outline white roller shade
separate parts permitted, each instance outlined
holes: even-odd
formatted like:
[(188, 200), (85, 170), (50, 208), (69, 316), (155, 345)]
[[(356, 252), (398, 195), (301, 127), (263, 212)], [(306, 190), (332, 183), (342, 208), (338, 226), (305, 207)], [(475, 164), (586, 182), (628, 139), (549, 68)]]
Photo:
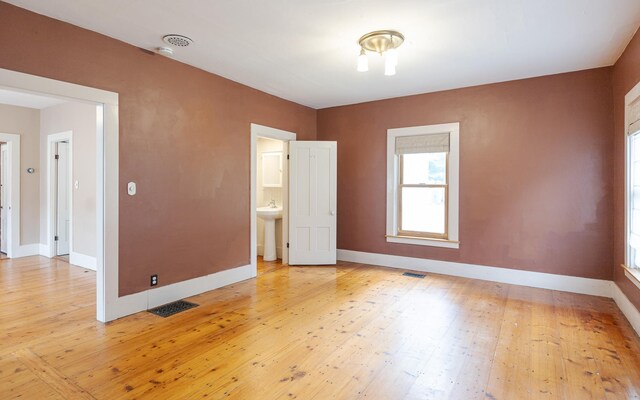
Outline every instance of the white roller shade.
[(400, 136), (396, 138), (395, 151), (397, 155), (405, 154), (428, 153), (432, 153), (449, 152), (449, 133), (444, 133), (440, 134), (417, 135), (411, 136)]

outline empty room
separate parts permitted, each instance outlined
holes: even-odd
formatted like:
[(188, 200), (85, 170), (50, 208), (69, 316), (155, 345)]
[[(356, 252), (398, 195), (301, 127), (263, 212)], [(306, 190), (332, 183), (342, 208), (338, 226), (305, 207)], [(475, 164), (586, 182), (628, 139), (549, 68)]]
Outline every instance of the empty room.
[(517, 399), (640, 399), (640, 2), (636, 0), (412, 0), (389, 2), (374, 0), (172, 1), (162, 0), (0, 0), (0, 399)]

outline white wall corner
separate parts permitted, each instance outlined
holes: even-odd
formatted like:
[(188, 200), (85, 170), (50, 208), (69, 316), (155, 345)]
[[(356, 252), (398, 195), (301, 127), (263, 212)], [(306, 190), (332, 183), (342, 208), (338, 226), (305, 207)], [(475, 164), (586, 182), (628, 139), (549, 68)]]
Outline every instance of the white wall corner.
[(626, 296), (615, 282), (611, 282), (612, 294), (613, 299), (619, 308), (630, 323), (636, 333), (640, 336), (640, 312), (631, 302)]
[(69, 263), (73, 265), (88, 269), (95, 271), (97, 266), (97, 261), (96, 257), (89, 256), (79, 253), (75, 252), (71, 252), (69, 256)]
[(611, 281), (552, 274), (478, 265), (417, 258), (344, 250), (338, 250), (338, 260), (402, 269), (490, 281), (532, 287), (606, 297), (611, 297)]
[(49, 245), (41, 243), (39, 245), (39, 255), (45, 257), (50, 257), (50, 249)]

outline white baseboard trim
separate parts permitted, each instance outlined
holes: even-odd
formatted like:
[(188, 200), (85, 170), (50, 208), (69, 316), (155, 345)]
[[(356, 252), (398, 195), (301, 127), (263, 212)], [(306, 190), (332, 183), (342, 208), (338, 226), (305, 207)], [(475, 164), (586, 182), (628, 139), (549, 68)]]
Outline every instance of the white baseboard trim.
[(73, 265), (88, 269), (95, 271), (97, 270), (97, 261), (96, 257), (88, 256), (80, 253), (74, 252), (69, 253), (69, 263)]
[(483, 280), (540, 288), (599, 296), (611, 297), (611, 281), (527, 271), (453, 262), (408, 257), (346, 250), (337, 250), (337, 256), (339, 260), (380, 266), (441, 274)]
[(142, 311), (146, 310), (174, 301), (193, 296), (225, 286), (256, 277), (255, 272), (251, 265), (247, 265), (231, 269), (173, 284), (118, 298), (117, 303), (109, 307), (109, 315), (106, 316), (107, 321), (113, 320)]
[(628, 320), (638, 335), (640, 336), (640, 312), (630, 301), (618, 286), (616, 283), (612, 282), (611, 284), (612, 292), (612, 297), (615, 302), (619, 308)]
[(38, 243), (33, 243), (35, 244), (22, 245), (18, 248), (16, 253), (12, 254), (12, 258), (18, 258), (22, 257), (35, 256), (40, 254), (40, 244)]

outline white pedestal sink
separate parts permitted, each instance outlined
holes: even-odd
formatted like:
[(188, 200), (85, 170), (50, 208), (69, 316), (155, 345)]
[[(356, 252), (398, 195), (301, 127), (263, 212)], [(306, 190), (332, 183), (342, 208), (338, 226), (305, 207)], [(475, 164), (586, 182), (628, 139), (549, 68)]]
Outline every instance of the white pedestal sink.
[(275, 220), (282, 218), (282, 207), (257, 207), (257, 216), (264, 221), (264, 242), (263, 261), (273, 261), (277, 259), (276, 251), (275, 232)]

